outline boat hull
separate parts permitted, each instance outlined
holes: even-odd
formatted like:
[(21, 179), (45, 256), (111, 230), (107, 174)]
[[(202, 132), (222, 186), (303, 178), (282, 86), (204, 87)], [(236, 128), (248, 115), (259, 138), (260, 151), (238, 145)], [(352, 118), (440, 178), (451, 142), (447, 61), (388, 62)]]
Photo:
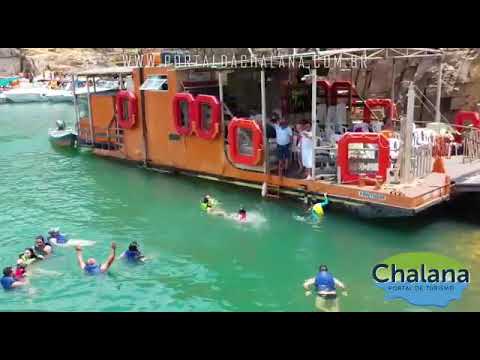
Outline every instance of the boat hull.
[(60, 147), (74, 147), (77, 141), (77, 136), (74, 132), (70, 131), (52, 131), (50, 132), (49, 133), (49, 140), (52, 144), (52, 145)]
[(11, 94), (5, 93), (5, 95), (6, 99), (10, 102), (17, 103), (21, 103), (40, 102), (47, 102), (48, 98), (43, 94)]

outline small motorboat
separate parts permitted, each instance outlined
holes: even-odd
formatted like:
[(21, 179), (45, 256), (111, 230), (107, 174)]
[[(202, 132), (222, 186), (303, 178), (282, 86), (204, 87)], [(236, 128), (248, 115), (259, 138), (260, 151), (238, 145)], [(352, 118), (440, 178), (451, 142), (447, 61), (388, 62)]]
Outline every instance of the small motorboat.
[(77, 143), (78, 135), (74, 129), (67, 129), (64, 121), (58, 119), (56, 123), (58, 128), (54, 129), (50, 129), (48, 133), (50, 142), (55, 146), (66, 147), (76, 147)]
[(4, 94), (2, 93), (0, 93), (0, 104), (6, 103), (7, 101), (7, 100)]
[(43, 87), (25, 87), (23, 88), (18, 88), (6, 91), (3, 93), (6, 98), (9, 102), (19, 103), (38, 102), (45, 102), (49, 100), (46, 95), (47, 89)]

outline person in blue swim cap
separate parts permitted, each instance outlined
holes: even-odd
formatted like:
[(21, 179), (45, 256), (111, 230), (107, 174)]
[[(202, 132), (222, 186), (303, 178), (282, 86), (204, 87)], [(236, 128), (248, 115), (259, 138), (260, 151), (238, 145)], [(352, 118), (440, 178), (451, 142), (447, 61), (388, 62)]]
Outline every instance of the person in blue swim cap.
[(94, 258), (89, 258), (85, 263), (82, 255), (82, 248), (79, 246), (76, 247), (77, 256), (77, 260), (80, 267), (87, 275), (96, 275), (106, 273), (109, 269), (115, 260), (116, 244), (112, 241), (111, 246), (112, 251), (110, 255), (107, 259), (104, 264), (98, 264)]
[(144, 262), (146, 259), (139, 249), (138, 243), (135, 241), (129, 245), (128, 250), (127, 250), (119, 257), (130, 263), (135, 263)]
[[(320, 311), (329, 312), (340, 312), (337, 294), (337, 288), (346, 289), (346, 287), (342, 282), (335, 278), (326, 265), (320, 265), (319, 270), (316, 276), (305, 281), (303, 286), (306, 291), (305, 295), (308, 296), (312, 294), (310, 289), (314, 286), (317, 295), (315, 304), (317, 309)], [(345, 291), (343, 295), (348, 296)]]
[(26, 285), (29, 283), (25, 280), (26, 281), (19, 281), (15, 279), (15, 273), (12, 267), (7, 267), (3, 269), (3, 276), (0, 280), (0, 283), (4, 289), (5, 290), (12, 290)]

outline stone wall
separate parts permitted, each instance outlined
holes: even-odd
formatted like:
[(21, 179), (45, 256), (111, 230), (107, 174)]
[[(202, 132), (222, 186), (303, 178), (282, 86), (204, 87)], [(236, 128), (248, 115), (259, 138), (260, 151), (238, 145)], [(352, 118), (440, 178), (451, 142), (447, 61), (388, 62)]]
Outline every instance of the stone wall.
[(21, 66), (22, 62), (20, 52), (20, 50), (16, 48), (0, 48), (0, 74), (11, 75), (18, 74), (21, 70)]

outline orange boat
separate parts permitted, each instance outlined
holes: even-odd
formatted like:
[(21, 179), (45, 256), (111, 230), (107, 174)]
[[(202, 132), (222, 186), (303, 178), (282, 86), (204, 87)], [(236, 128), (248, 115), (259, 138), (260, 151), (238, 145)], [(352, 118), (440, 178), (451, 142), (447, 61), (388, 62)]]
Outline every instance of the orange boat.
[[(317, 76), (317, 69), (311, 69), (305, 78), (305, 68), (273, 69), (253, 67), (223, 68), (216, 64), (200, 64), (184, 65), (160, 63), (161, 56), (156, 55), (153, 66), (133, 68), (121, 67), (81, 72), (75, 75), (93, 80), (106, 77), (118, 79), (122, 90), (96, 94), (92, 86), (85, 98), (75, 97), (77, 128), (81, 146), (91, 148), (95, 155), (119, 159), (143, 165), (149, 169), (183, 174), (257, 189), (265, 197), (293, 196), (304, 200), (321, 198), (326, 192), (334, 205), (343, 206), (362, 216), (375, 217), (396, 217), (411, 216), (451, 198), (452, 182), (447, 173), (433, 173), (432, 153), (417, 152), (407, 147), (401, 151), (412, 153), (419, 168), (393, 156), (390, 147), (390, 140), (403, 134), (387, 130), (382, 132), (332, 134), (330, 139), (322, 142), (331, 107), (335, 108), (338, 114), (346, 114), (346, 127), (355, 120), (351, 118), (360, 97), (351, 81), (327, 82)], [(316, 119), (318, 126), (313, 126), (312, 137), (317, 140), (312, 150), (315, 159), (311, 179), (302, 178), (291, 171), (284, 174), (279, 173), (275, 153), (275, 141), (267, 136), (269, 124), (267, 120), (275, 110), (292, 125), (298, 121)], [(387, 100), (363, 102), (364, 106), (386, 107), (385, 117), (397, 116), (393, 101)], [(316, 64), (311, 54), (305, 54), (304, 61)], [(368, 109), (368, 123), (374, 116), (374, 109)], [(328, 89), (335, 90), (327, 96)]]

